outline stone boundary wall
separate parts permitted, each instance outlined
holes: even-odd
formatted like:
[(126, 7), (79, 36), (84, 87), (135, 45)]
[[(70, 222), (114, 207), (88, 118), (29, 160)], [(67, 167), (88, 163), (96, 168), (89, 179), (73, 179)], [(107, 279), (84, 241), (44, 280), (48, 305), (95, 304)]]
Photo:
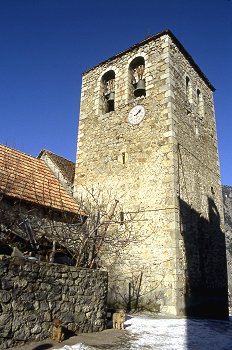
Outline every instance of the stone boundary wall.
[(62, 324), (67, 332), (74, 334), (88, 332), (102, 331), (105, 327), (106, 323), (106, 303), (108, 283), (108, 278), (107, 273), (103, 271), (78, 268), (64, 265), (52, 264), (35, 261), (26, 261), (22, 259), (7, 257), (3, 257), (0, 264), (0, 348), (4, 349), (30, 341), (43, 339), (51, 336), (52, 322), (54, 318), (58, 318), (62, 320)]

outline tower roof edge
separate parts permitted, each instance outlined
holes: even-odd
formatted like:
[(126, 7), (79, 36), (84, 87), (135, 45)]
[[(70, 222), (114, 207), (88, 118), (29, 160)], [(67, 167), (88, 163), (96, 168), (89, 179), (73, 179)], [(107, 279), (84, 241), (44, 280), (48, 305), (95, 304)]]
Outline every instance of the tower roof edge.
[(89, 69), (83, 72), (82, 75), (86, 74), (90, 71), (101, 65), (111, 61), (114, 59), (119, 57), (134, 49), (143, 45), (153, 40), (157, 40), (160, 37), (165, 35), (169, 35), (169, 36), (177, 46), (182, 53), (185, 57), (199, 74), (206, 84), (213, 92), (216, 90), (215, 88), (210, 82), (206, 76), (195, 62), (191, 55), (190, 55), (181, 43), (172, 32), (170, 29), (165, 29), (165, 30), (156, 34), (152, 35), (137, 43), (127, 49), (120, 52), (101, 62)]

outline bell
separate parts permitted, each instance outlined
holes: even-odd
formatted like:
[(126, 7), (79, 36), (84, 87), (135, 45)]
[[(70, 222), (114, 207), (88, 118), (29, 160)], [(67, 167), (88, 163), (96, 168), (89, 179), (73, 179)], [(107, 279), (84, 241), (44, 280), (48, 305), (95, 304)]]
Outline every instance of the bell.
[(134, 91), (134, 96), (136, 97), (145, 96), (146, 94), (145, 86), (145, 82), (144, 79), (140, 79), (140, 81), (139, 79), (136, 87)]
[(107, 94), (106, 97), (107, 101), (114, 101), (114, 92), (111, 92)]
[(115, 111), (114, 110), (114, 100), (115, 94), (114, 92), (110, 92), (106, 94), (105, 93), (105, 97), (107, 102), (107, 112)]

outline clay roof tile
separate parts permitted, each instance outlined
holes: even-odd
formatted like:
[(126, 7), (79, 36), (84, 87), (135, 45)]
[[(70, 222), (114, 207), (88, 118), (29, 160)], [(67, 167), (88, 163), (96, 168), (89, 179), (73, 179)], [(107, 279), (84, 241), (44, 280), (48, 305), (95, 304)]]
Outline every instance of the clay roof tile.
[[(16, 198), (54, 209), (69, 212), (82, 214), (82, 212), (74, 199), (63, 187), (42, 159), (35, 158), (16, 150), (0, 144), (0, 192), (8, 196)], [(57, 159), (62, 157), (57, 157)]]

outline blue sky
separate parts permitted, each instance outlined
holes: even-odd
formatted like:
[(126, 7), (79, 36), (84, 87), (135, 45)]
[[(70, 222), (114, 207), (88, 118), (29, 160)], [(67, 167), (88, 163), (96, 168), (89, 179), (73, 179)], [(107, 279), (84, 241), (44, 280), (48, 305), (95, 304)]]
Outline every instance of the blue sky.
[(1, 121), (0, 142), (34, 156), (45, 148), (69, 159), (75, 160), (81, 81), (81, 73), (104, 60), (142, 40), (148, 36), (170, 28), (216, 88), (214, 95), (222, 179), (223, 184), (232, 185), (232, 164), (231, 160), (232, 140), (232, 118), (231, 111), (232, 91), (231, 87), (232, 77), (232, 0), (167, 0), (163, 1), (153, 0), (88, 0), (84, 1), (72, 0), (0, 0), (0, 115)]

